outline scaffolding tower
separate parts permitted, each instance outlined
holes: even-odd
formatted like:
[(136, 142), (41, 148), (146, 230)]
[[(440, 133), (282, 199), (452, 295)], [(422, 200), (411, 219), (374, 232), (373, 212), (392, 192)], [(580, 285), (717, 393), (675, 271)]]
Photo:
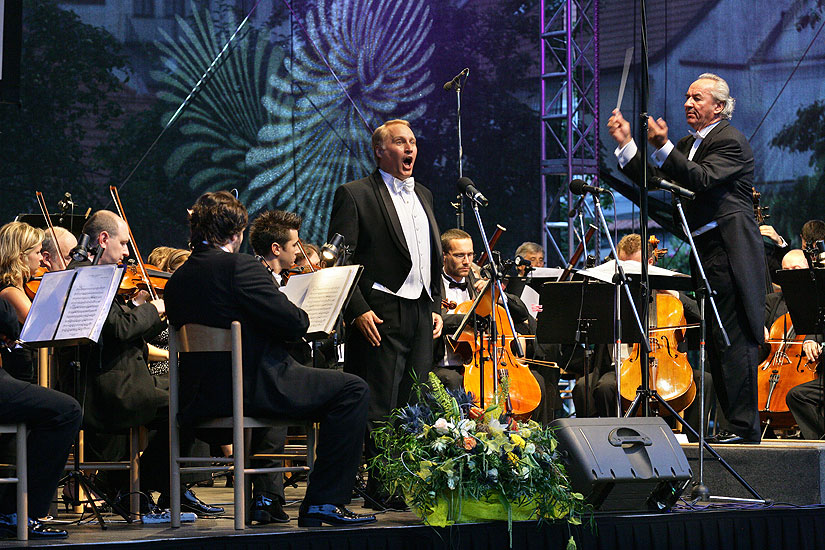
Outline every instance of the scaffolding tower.
[[(561, 207), (562, 197), (566, 196), (568, 206), (573, 202), (567, 186), (571, 179), (578, 177), (593, 185), (598, 185), (599, 155), (599, 93), (598, 0), (540, 0), (541, 106), (541, 178), (542, 243), (548, 263), (553, 256), (560, 255), (563, 266), (577, 245), (573, 224), (566, 209)], [(567, 228), (567, 252), (558, 250), (551, 229), (562, 229)]]

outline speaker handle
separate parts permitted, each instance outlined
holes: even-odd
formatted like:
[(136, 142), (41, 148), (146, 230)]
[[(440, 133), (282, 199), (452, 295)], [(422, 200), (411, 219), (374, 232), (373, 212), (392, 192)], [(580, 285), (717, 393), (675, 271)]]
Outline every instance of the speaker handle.
[[(640, 432), (624, 426), (613, 429), (608, 436), (608, 442), (615, 447), (625, 446), (640, 445), (648, 446), (652, 445), (652, 441), (649, 437), (639, 433)], [(625, 433), (629, 432), (631, 433), (626, 435), (618, 433), (620, 430)]]

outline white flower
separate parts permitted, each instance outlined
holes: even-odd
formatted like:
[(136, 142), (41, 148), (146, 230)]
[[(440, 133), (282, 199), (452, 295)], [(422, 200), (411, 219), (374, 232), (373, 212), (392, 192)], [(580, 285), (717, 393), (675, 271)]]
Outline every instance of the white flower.
[(463, 419), (458, 422), (456, 427), (461, 437), (466, 437), (470, 436), (476, 427), (476, 421), (469, 419)]
[(444, 451), (452, 440), (448, 437), (440, 437), (433, 442), (431, 446), (436, 452), (440, 452)]
[(492, 468), (487, 471), (487, 476), (490, 480), (494, 482), (498, 480), (498, 472), (496, 468)]
[(449, 476), (447, 480), (448, 488), (453, 491), (456, 487), (456, 478), (453, 476)]
[(490, 430), (491, 434), (496, 435), (502, 433), (507, 427), (507, 425), (501, 423), (496, 419), (492, 419), (488, 422), (488, 426)]
[(439, 434), (444, 435), (448, 433), (450, 429), (454, 427), (452, 423), (448, 422), (444, 417), (437, 419), (433, 426)]
[(535, 444), (531, 443), (527, 443), (524, 449), (524, 453), (528, 455), (532, 454), (534, 453), (536, 449)]

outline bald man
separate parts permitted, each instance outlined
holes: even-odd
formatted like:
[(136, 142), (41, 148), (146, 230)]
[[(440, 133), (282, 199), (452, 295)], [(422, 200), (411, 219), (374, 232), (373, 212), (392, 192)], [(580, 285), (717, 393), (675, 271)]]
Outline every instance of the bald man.
[(51, 231), (47, 230), (42, 245), (42, 254), (43, 258), (42, 262), (49, 272), (65, 269), (71, 261), (70, 253), (78, 243), (77, 239), (71, 232), (64, 228), (59, 226), (54, 226), (54, 233), (57, 238), (56, 242)]

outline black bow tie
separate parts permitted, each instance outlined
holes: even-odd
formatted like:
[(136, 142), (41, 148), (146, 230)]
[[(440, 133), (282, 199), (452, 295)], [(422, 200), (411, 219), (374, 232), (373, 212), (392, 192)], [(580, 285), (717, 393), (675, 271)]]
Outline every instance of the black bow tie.
[(450, 277), (445, 274), (444, 278), (448, 283), (448, 288), (453, 289), (451, 288), (456, 288), (466, 292), (468, 286), (466, 281), (461, 283), (455, 281)]

